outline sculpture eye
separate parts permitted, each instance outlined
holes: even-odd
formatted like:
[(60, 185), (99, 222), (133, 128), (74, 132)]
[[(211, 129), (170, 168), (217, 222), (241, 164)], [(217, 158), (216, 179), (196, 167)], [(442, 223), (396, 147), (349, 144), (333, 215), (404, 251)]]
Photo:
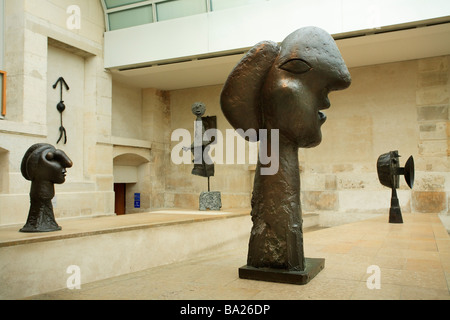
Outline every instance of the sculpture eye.
[(286, 71), (296, 74), (300, 74), (305, 73), (311, 70), (312, 68), (307, 62), (301, 59), (291, 59), (281, 65), (280, 68)]
[(46, 158), (48, 161), (52, 161), (54, 158), (54, 154), (53, 152), (49, 152), (46, 154)]

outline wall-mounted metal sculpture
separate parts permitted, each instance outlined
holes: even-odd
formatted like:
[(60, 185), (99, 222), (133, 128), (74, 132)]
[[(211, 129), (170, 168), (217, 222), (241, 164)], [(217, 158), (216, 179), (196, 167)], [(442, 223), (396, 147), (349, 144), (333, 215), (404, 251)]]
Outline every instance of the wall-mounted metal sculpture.
[(239, 269), (240, 278), (301, 284), (309, 282), (324, 266), (324, 259), (305, 258), (303, 248), (302, 216), (300, 198), (300, 178), (298, 156), (298, 148), (310, 148), (318, 145), (322, 141), (321, 126), (327, 118), (321, 110), (330, 108), (329, 92), (347, 88), (351, 82), (351, 76), (332, 37), (325, 31), (316, 27), (304, 27), (290, 34), (280, 45), (270, 41), (265, 41), (256, 45), (247, 53), (230, 74), (224, 86), (221, 96), (221, 107), (226, 118), (235, 129), (254, 129), (258, 132), (262, 129), (268, 130), (268, 150), (272, 150), (271, 132), (279, 129), (279, 171), (273, 175), (263, 175), (260, 170), (266, 166), (259, 160), (256, 168), (252, 201), (252, 214), (253, 226), (250, 238), (247, 265)]
[(205, 134), (206, 131), (212, 129), (217, 129), (217, 118), (214, 116), (203, 117), (206, 111), (206, 107), (202, 102), (197, 102), (192, 105), (192, 112), (196, 117), (194, 129), (194, 141), (190, 147), (183, 148), (184, 151), (192, 151), (194, 158), (193, 162), (194, 166), (192, 174), (197, 176), (206, 177), (208, 182), (208, 192), (202, 192), (199, 199), (199, 207), (202, 212), (207, 209), (218, 210), (222, 207), (220, 192), (211, 192), (210, 177), (214, 176), (215, 172), (214, 164), (208, 153), (211, 144), (215, 143), (215, 139), (213, 136), (210, 140)]
[(60, 85), (60, 101), (57, 105), (57, 110), (59, 111), (60, 115), (60, 129), (59, 127), (60, 135), (57, 144), (62, 140), (62, 139), (64, 135), (64, 144), (68, 143), (67, 142), (67, 134), (66, 130), (63, 125), (63, 120), (62, 115), (63, 117), (63, 112), (65, 111), (66, 107), (63, 100), (63, 86), (68, 90), (70, 89), (63, 77), (60, 77), (53, 86), (54, 89), (56, 89), (59, 83)]
[(61, 184), (65, 182), (66, 168), (72, 167), (72, 162), (66, 154), (61, 150), (55, 149), (52, 145), (44, 143), (40, 143), (32, 146), (26, 151), (21, 163), (21, 171), (24, 178), (31, 181), (30, 198), (30, 208), (27, 221), (23, 228), (19, 231), (28, 233), (39, 232), (48, 232), (62, 230), (55, 220), (53, 209), (52, 200), (55, 194), (54, 184)]
[(415, 171), (414, 166), (414, 161), (412, 156), (410, 156), (406, 163), (404, 168), (399, 167), (399, 155), (397, 150), (381, 155), (377, 161), (377, 170), (379, 179), (381, 184), (392, 189), (391, 200), (391, 205), (389, 213), (389, 223), (403, 223), (402, 215), (396, 190), (399, 186), (399, 176), (404, 174), (407, 185), (412, 189), (413, 188)]

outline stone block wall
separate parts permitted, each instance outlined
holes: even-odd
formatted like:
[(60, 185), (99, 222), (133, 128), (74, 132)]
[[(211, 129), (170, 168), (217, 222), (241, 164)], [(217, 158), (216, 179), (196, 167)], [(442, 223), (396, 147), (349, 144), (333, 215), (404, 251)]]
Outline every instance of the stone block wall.
[[(325, 111), (329, 118), (322, 128), (324, 142), (316, 148), (299, 150), (301, 177), (301, 197), (303, 212), (320, 213), (322, 225), (334, 225), (389, 213), (391, 190), (381, 185), (378, 178), (376, 165), (379, 155), (398, 149), (401, 156), (399, 165), (403, 166), (411, 154), (415, 161), (415, 185), (411, 191), (401, 176), (400, 187), (397, 191), (402, 212), (422, 212), (445, 215), (449, 212), (448, 200), (450, 189), (449, 162), (448, 93), (450, 84), (447, 80), (449, 73), (448, 66), (449, 56), (437, 57), (356, 68), (351, 69), (353, 84), (348, 90), (330, 94), (331, 108)], [(208, 87), (171, 91), (171, 129), (184, 128), (193, 132), (193, 116), (190, 111), (192, 102), (201, 101), (206, 102), (208, 115), (218, 115), (219, 130), (232, 129), (223, 117), (218, 104), (221, 85)], [(223, 193), (224, 206), (249, 206), (254, 173), (254, 165), (216, 165), (216, 176), (213, 181)], [(205, 186), (204, 179), (190, 175), (192, 165), (168, 166), (166, 178), (166, 206), (195, 206), (198, 202), (198, 196)]]
[(416, 212), (445, 215), (449, 214), (450, 175), (449, 160), (449, 87), (449, 56), (430, 58), (350, 69), (354, 81), (348, 90), (331, 95), (331, 109), (327, 110), (328, 120), (323, 127), (323, 142), (318, 148), (307, 150), (301, 150), (302, 188), (302, 198), (304, 211), (321, 213), (321, 224), (332, 225), (388, 212), (390, 204), (390, 189), (381, 186), (377, 176), (376, 163), (378, 156), (389, 151), (398, 150), (400, 155), (400, 166), (404, 166), (408, 156), (413, 155), (415, 162), (415, 185), (411, 191), (401, 176), (398, 197), (403, 212)]
[[(8, 74), (8, 103), (6, 119), (0, 121), (0, 225), (23, 223), (27, 217), (29, 184), (20, 174), (20, 162), (27, 148), (37, 142), (57, 143), (60, 114), (55, 110), (59, 95), (51, 86), (59, 76), (66, 77), (72, 89), (65, 95), (67, 110), (64, 115), (64, 123), (68, 130), (68, 145), (59, 145), (76, 163), (69, 171), (66, 183), (57, 187), (55, 215), (59, 218), (114, 214), (114, 166), (132, 166), (138, 179), (128, 184), (128, 213), (147, 211), (158, 208), (197, 208), (200, 193), (207, 190), (207, 179), (191, 175), (192, 164), (175, 165), (171, 160), (171, 150), (179, 141), (171, 141), (172, 131), (185, 128), (193, 136), (195, 118), (191, 111), (193, 102), (204, 102), (207, 108), (206, 116), (217, 116), (218, 128), (224, 135), (231, 127), (221, 112), (219, 99), (222, 85), (167, 91), (150, 88), (137, 88), (113, 80), (113, 76), (104, 68), (103, 55), (104, 18), (100, 1), (76, 1), (81, 10), (81, 29), (67, 29), (67, 7), (73, 2), (56, 0), (19, 0), (5, 2), (5, 67)], [(450, 105), (450, 56), (440, 56), (350, 69), (353, 80), (351, 88), (330, 94), (331, 108), (325, 111), (329, 118), (322, 128), (323, 142), (316, 148), (299, 150), (301, 177), (301, 196), (303, 212), (320, 213), (321, 225), (334, 225), (387, 213), (390, 205), (390, 191), (379, 183), (376, 170), (376, 159), (384, 153), (398, 149), (402, 167), (410, 155), (414, 157), (416, 168), (415, 187), (410, 191), (402, 177), (398, 195), (403, 212), (421, 212), (449, 216), (450, 175), (449, 171), (450, 137), (449, 113)], [(216, 174), (211, 180), (211, 191), (221, 191), (223, 208), (250, 208), (255, 165), (249, 161), (243, 164), (216, 164)], [(134, 192), (141, 193), (141, 209), (135, 210), (131, 201)]]
[(417, 76), (416, 98), (417, 124), (419, 129), (417, 173), (417, 182), (412, 195), (412, 202), (413, 210), (417, 212), (428, 212), (449, 215), (450, 177), (450, 164), (449, 160), (450, 152), (450, 81), (449, 56), (444, 56), (419, 60), (417, 66), (418, 78)]
[[(113, 165), (111, 139), (111, 75), (103, 67), (103, 34), (105, 29), (102, 9), (100, 1), (77, 1), (75, 4), (80, 8), (80, 28), (69, 28), (67, 22), (71, 15), (66, 9), (74, 3), (69, 1), (47, 0), (19, 0), (17, 1), (5, 1), (5, 19), (4, 23), (5, 41), (4, 69), (8, 72), (7, 97), (7, 107), (5, 119), (0, 121), (0, 166), (2, 170), (0, 187), (0, 225), (23, 224), (28, 216), (30, 183), (23, 178), (20, 172), (20, 163), (27, 149), (33, 144), (45, 142), (65, 151), (74, 162), (74, 166), (69, 169), (65, 185), (55, 185), (56, 195), (53, 201), (56, 219), (112, 214), (114, 210), (114, 195), (112, 187), (113, 177), (112, 173)], [(57, 142), (59, 137), (60, 115), (56, 108), (60, 98), (59, 87), (56, 91), (52, 86), (60, 76), (68, 82), (70, 90), (64, 91), (63, 96), (66, 107), (63, 116), (63, 122), (67, 132), (67, 144)]]

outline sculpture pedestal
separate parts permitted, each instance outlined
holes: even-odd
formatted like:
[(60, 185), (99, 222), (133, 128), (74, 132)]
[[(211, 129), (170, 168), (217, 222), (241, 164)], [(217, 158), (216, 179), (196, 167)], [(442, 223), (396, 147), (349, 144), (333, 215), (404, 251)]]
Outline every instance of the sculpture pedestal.
[(222, 206), (221, 199), (221, 193), (216, 191), (212, 191), (214, 192), (202, 192), (199, 199), (199, 210), (201, 211), (205, 211), (209, 209), (209, 210), (218, 211), (220, 210)]
[(311, 280), (324, 268), (325, 264), (325, 259), (319, 258), (306, 258), (306, 267), (304, 271), (290, 271), (282, 269), (262, 268), (256, 268), (249, 266), (244, 266), (239, 269), (239, 277), (243, 279), (265, 281), (273, 282), (286, 283), (300, 285), (305, 285)]
[(402, 215), (401, 210), (395, 187), (392, 190), (391, 205), (389, 213), (389, 223), (399, 223), (399, 224), (403, 223)]
[(30, 208), (26, 224), (18, 231), (25, 233), (41, 233), (58, 231), (62, 229), (55, 220), (51, 199), (34, 198), (30, 197)]

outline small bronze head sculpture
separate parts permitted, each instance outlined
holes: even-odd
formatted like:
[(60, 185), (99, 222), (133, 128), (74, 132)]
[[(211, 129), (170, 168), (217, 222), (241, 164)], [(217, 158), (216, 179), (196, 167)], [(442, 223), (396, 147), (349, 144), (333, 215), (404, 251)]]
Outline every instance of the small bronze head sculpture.
[(48, 232), (62, 230), (55, 220), (52, 203), (51, 201), (55, 195), (54, 184), (61, 184), (65, 182), (66, 168), (72, 167), (72, 162), (66, 154), (61, 150), (56, 150), (52, 145), (44, 143), (40, 143), (34, 145), (29, 148), (22, 159), (21, 168), (21, 172), (25, 179), (31, 181), (30, 200), (30, 208), (26, 225), (19, 231), (24, 232)]
[[(260, 170), (264, 165), (259, 161), (256, 169), (252, 202), (252, 214), (253, 226), (250, 237), (247, 267), (251, 269), (264, 269), (300, 272), (307, 268), (303, 250), (302, 220), (300, 198), (300, 182), (298, 156), (298, 148), (308, 148), (316, 146), (322, 141), (321, 126), (327, 120), (322, 110), (330, 107), (328, 95), (331, 91), (345, 89), (351, 84), (351, 77), (333, 38), (325, 31), (316, 27), (305, 27), (293, 32), (279, 45), (270, 41), (260, 42), (247, 53), (230, 74), (224, 86), (221, 96), (221, 107), (226, 118), (235, 129), (254, 129), (258, 132), (265, 129), (269, 138), (273, 130), (279, 130), (279, 171), (273, 175), (263, 175)], [(304, 283), (311, 278), (307, 275), (306, 280), (294, 281), (280, 279), (271, 281)], [(254, 279), (264, 280), (264, 276), (255, 276)], [(272, 142), (268, 139), (269, 151)]]
[(200, 121), (202, 120), (202, 116), (204, 115), (206, 111), (206, 107), (203, 103), (199, 102), (196, 102), (191, 106), (192, 112), (197, 117), (196, 121)]

